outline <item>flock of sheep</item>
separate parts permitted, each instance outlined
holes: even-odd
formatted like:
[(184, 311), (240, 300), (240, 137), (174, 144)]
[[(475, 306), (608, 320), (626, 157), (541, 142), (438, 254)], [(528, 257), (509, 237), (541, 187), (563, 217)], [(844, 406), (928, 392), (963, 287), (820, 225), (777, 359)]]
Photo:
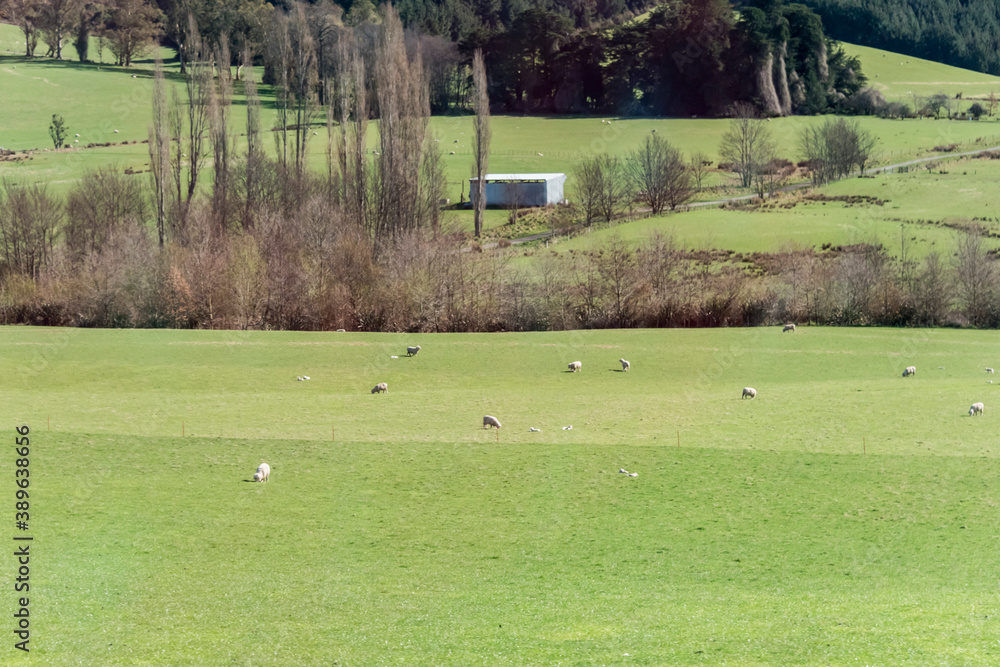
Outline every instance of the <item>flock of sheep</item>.
[[(976, 402), (971, 405), (968, 412), (970, 416), (980, 415), (984, 414), (984, 404), (981, 402)], [(757, 393), (755, 388), (749, 387), (743, 387), (742, 398), (755, 398)], [(916, 367), (912, 365), (905, 368), (902, 374), (903, 379), (904, 378), (916, 375)], [(782, 333), (789, 331), (796, 332), (796, 325), (793, 323), (786, 323), (782, 329)], [(986, 374), (994, 374), (994, 369), (991, 367), (985, 367)]]
[[(496, 417), (489, 415), (483, 416), (483, 429), (492, 428), (501, 429), (501, 423)], [(388, 385), (384, 382), (380, 382), (373, 387), (371, 391), (372, 394), (388, 392)], [(575, 361), (568, 364), (569, 372), (578, 372), (582, 370), (582, 361)], [(416, 356), (422, 347), (420, 345), (407, 347), (407, 356)], [(625, 359), (618, 359), (623, 371), (630, 371), (630, 362)], [(529, 431), (536, 432), (541, 430), (533, 427)], [(564, 430), (568, 430), (573, 427), (564, 427)]]
[[(270, 474), (270, 466), (266, 463), (261, 463), (254, 475), (254, 482), (266, 482)], [(501, 429), (501, 422), (494, 416), (486, 414), (483, 418), (483, 429), (491, 428)], [(969, 409), (969, 416), (984, 415), (984, 404), (976, 401)], [(752, 387), (743, 387), (741, 399), (755, 399), (758, 391)], [(388, 393), (388, 385), (384, 382), (380, 382), (373, 387), (371, 394)], [(569, 372), (576, 373), (582, 371), (582, 361), (574, 361), (568, 364)], [(418, 344), (417, 346), (407, 346), (407, 356), (411, 357), (417, 355), (421, 348)], [(916, 372), (916, 366), (908, 366), (903, 370), (902, 377), (914, 376)], [(623, 372), (630, 370), (631, 363), (624, 358), (619, 360)], [(782, 333), (790, 331), (795, 332), (797, 326), (793, 323), (788, 323), (783, 326)], [(623, 469), (619, 471), (631, 477), (635, 477), (638, 473), (629, 473)], [(989, 374), (994, 374), (994, 368), (987, 367), (985, 371)], [(300, 376), (297, 380), (308, 380), (308, 376)], [(536, 432), (541, 430), (533, 427), (528, 430)], [(571, 427), (564, 427), (564, 431), (570, 429)]]

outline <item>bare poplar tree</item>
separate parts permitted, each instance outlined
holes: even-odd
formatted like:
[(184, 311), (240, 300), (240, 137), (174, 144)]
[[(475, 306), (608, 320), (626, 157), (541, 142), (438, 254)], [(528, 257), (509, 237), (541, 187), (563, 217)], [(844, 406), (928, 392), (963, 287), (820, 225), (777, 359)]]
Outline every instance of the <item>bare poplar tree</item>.
[(488, 165), (491, 135), (490, 118), (490, 109), (484, 60), (481, 49), (476, 49), (473, 58), (473, 108), (475, 115), (473, 141), (473, 153), (476, 194), (474, 212), (474, 233), (477, 238), (482, 235), (483, 217), (486, 203), (485, 190), (485, 178), (488, 173)]
[(165, 89), (165, 81), (162, 62), (156, 59), (153, 92), (153, 117), (148, 129), (148, 147), (150, 158), (150, 170), (153, 183), (156, 223), (159, 246), (164, 247), (167, 215), (167, 202), (169, 195), (170, 169), (170, 147), (171, 137), (169, 119), (170, 112)]
[(445, 165), (439, 143), (434, 141), (433, 135), (428, 135), (425, 140), (421, 170), (421, 182), (420, 186), (422, 211), (421, 218), (429, 223), (434, 234), (436, 235), (440, 226), (441, 201), (445, 193)]
[(216, 86), (210, 88), (210, 135), (213, 151), (214, 181), (212, 203), (213, 217), (221, 230), (228, 220), (230, 171), (230, 140), (228, 126), (233, 90), (231, 71), (231, 57), (228, 38), (224, 33), (219, 40), (219, 45), (215, 53), (215, 60), (218, 73)]
[(379, 113), (379, 149), (376, 161), (374, 197), (374, 235), (377, 250), (385, 241), (394, 240), (404, 231), (417, 228), (421, 223), (419, 216), (419, 181), (425, 132), (429, 114), (428, 94), (419, 49), (412, 63), (407, 56), (402, 25), (397, 13), (386, 4), (382, 35), (376, 58), (376, 85)]
[(183, 168), (182, 159), (185, 155), (183, 149), (184, 114), (176, 86), (171, 88), (171, 100), (168, 113), (169, 133), (173, 147), (170, 171), (174, 188), (174, 223), (180, 223), (183, 206), (182, 190), (183, 186)]
[(260, 105), (252, 59), (252, 54), (248, 43), (244, 45), (242, 64), (247, 116), (246, 121), (247, 148), (244, 177), (245, 183), (245, 198), (242, 219), (242, 225), (245, 230), (253, 227), (257, 211), (258, 199), (256, 195), (263, 154), (261, 134)]
[(205, 159), (204, 148), (206, 130), (208, 125), (210, 96), (213, 89), (213, 73), (212, 62), (200, 36), (193, 17), (189, 15), (189, 36), (188, 40), (189, 70), (185, 85), (187, 95), (188, 173), (187, 191), (183, 214), (186, 218), (188, 208), (197, 188), (198, 178)]
[(293, 60), (290, 81), (294, 105), (294, 129), (295, 167), (297, 176), (301, 179), (304, 171), (307, 143), (310, 136), (311, 126), (317, 117), (318, 109), (315, 99), (315, 87), (317, 76), (317, 66), (314, 42), (303, 6), (297, 3), (294, 7), (294, 15), (290, 28), (290, 46)]
[(353, 96), (351, 134), (351, 176), (348, 188), (348, 195), (350, 218), (356, 221), (360, 228), (367, 229), (370, 225), (370, 214), (368, 202), (369, 173), (366, 153), (369, 106), (367, 95), (367, 81), (364, 61), (355, 47), (352, 53), (351, 66)]
[(269, 46), (268, 54), (274, 74), (274, 83), (275, 101), (277, 114), (275, 119), (274, 136), (278, 158), (283, 169), (288, 170), (288, 141), (289, 109), (292, 103), (290, 84), (291, 78), (290, 73), (291, 47), (287, 16), (281, 13), (275, 13), (268, 42)]

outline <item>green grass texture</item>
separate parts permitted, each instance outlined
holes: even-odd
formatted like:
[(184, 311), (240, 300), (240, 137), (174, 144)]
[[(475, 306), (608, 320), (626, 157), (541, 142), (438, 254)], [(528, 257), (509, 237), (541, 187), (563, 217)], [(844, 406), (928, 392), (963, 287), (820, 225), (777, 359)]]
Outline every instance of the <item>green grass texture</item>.
[[(13, 496), (15, 425), (31, 425), (32, 659), (41, 665), (660, 664), (708, 665), (989, 664), (997, 660), (997, 490), (996, 410), (985, 366), (997, 366), (997, 332), (949, 330), (831, 329), (644, 330), (523, 334), (409, 335), (90, 330), (0, 327), (0, 407), (11, 447), (0, 465)], [(248, 481), (264, 459), (273, 469), (267, 485)], [(484, 413), (500, 418), (501, 432), (481, 429)], [(966, 414), (975, 400), (987, 405), (982, 418)], [(369, 393), (378, 381), (389, 382), (389, 394)], [(757, 388), (756, 400), (739, 398), (747, 385)], [(633, 370), (620, 373), (619, 357), (630, 359)], [(416, 358), (404, 354), (412, 343), (423, 346)], [(565, 368), (574, 359), (584, 362), (579, 374)], [(917, 366), (916, 377), (900, 377), (907, 365)]]

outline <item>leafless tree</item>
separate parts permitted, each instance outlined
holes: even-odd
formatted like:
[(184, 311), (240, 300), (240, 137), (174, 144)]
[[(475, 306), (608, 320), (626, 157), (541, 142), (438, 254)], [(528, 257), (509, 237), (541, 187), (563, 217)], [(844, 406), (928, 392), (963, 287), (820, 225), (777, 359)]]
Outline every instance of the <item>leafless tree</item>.
[(752, 186), (754, 175), (762, 163), (761, 154), (773, 152), (769, 147), (774, 144), (765, 120), (761, 119), (752, 105), (740, 102), (733, 106), (729, 128), (723, 136), (720, 145), (720, 155), (724, 161), (731, 164), (733, 170), (739, 175), (741, 187), (748, 188)]
[(305, 9), (302, 4), (296, 3), (289, 21), (290, 46), (292, 55), (292, 73), (290, 79), (294, 104), (295, 154), (295, 167), (298, 178), (302, 178), (305, 168), (305, 156), (312, 125), (319, 112), (316, 100), (317, 65), (315, 51), (315, 44), (307, 21)]
[(474, 183), (476, 190), (474, 213), (474, 233), (476, 237), (482, 236), (483, 214), (486, 205), (485, 180), (488, 170), (491, 134), (490, 119), (490, 108), (485, 67), (481, 49), (476, 49), (473, 56), (473, 108), (475, 115), (473, 134), (473, 169), (476, 179)]
[(415, 229), (423, 223), (419, 218), (419, 182), (425, 134), (429, 113), (426, 82), (419, 51), (412, 61), (407, 56), (401, 20), (390, 5), (386, 5), (383, 18), (382, 35), (376, 57), (376, 85), (379, 114), (379, 149), (375, 162), (374, 177), (378, 180), (373, 190), (374, 194), (373, 237), (376, 242), (376, 251), (381, 252), (386, 241), (394, 240), (404, 232)]
[(668, 206), (673, 208), (689, 199), (693, 194), (688, 174), (681, 154), (665, 140), (656, 135), (646, 137), (644, 144), (640, 148), (629, 153), (625, 161), (625, 171), (637, 198), (648, 206), (654, 215), (660, 213)]
[(203, 43), (193, 16), (189, 15), (188, 52), (189, 59), (185, 88), (187, 99), (186, 112), (188, 145), (187, 150), (188, 175), (186, 196), (183, 207), (184, 216), (195, 194), (201, 169), (205, 160), (205, 137), (209, 119), (210, 98), (214, 88), (213, 73), (213, 64), (210, 52)]
[(230, 152), (229, 117), (231, 108), (233, 91), (231, 60), (228, 37), (224, 34), (220, 37), (218, 47), (215, 52), (215, 60), (217, 72), (216, 85), (210, 88), (209, 111), (210, 135), (213, 151), (214, 180), (212, 199), (213, 218), (220, 230), (224, 228), (229, 218)]
[(799, 139), (800, 152), (808, 160), (814, 184), (821, 184), (850, 175), (856, 167), (861, 174), (867, 165), (873, 158), (878, 145), (878, 138), (860, 126), (857, 121), (849, 122), (841, 118), (835, 120), (827, 120), (821, 124), (804, 128)]
[(703, 188), (705, 176), (707, 175), (708, 167), (711, 163), (708, 156), (705, 153), (697, 152), (689, 157), (689, 168), (694, 188), (700, 192)]
[(440, 228), (441, 206), (445, 193), (446, 176), (443, 155), (438, 142), (434, 141), (433, 135), (428, 134), (425, 140), (421, 169), (421, 219), (428, 221), (433, 232), (436, 236)]
[(607, 154), (599, 154), (581, 161), (576, 170), (576, 193), (583, 210), (586, 224), (590, 225), (595, 217), (601, 217), (610, 222), (620, 211), (624, 202), (629, 196), (628, 182), (621, 162), (618, 157)]
[(242, 217), (242, 226), (244, 230), (252, 229), (257, 214), (260, 198), (257, 194), (259, 189), (260, 173), (265, 160), (261, 136), (260, 103), (249, 44), (245, 44), (242, 59), (243, 78), (246, 103), (246, 126), (247, 148), (243, 172), (243, 183), (244, 197)]
[(512, 225), (516, 222), (518, 211), (521, 207), (523, 203), (523, 184), (513, 180), (506, 181), (503, 186), (504, 198), (504, 206), (508, 212), (508, 223)]
[(982, 326), (987, 322), (990, 316), (989, 310), (996, 294), (997, 280), (997, 272), (995, 261), (990, 258), (979, 230), (970, 230), (958, 238), (954, 263), (957, 295), (968, 319), (974, 326)]
[(640, 300), (644, 290), (644, 283), (637, 274), (637, 262), (635, 253), (619, 235), (613, 234), (602, 248), (595, 252), (592, 259), (600, 276), (606, 296), (607, 305), (606, 310), (613, 326), (619, 328), (633, 326), (638, 312)]
[(576, 165), (574, 171), (576, 196), (584, 216), (584, 221), (587, 226), (591, 225), (598, 212), (602, 178), (599, 156), (591, 158), (586, 158)]
[(99, 254), (105, 246), (132, 227), (140, 227), (145, 223), (147, 215), (146, 201), (139, 181), (106, 167), (85, 174), (78, 186), (69, 193), (67, 200), (67, 222), (65, 233), (67, 247), (76, 259)]
[(150, 159), (150, 171), (152, 180), (158, 242), (160, 247), (164, 247), (167, 216), (167, 202), (169, 195), (170, 169), (170, 148), (171, 138), (169, 120), (169, 106), (166, 96), (165, 81), (162, 62), (157, 58), (155, 68), (152, 103), (153, 107), (152, 121), (148, 129), (148, 147)]
[(913, 289), (918, 321), (921, 326), (938, 326), (945, 323), (952, 303), (954, 291), (944, 264), (937, 253), (930, 253), (924, 259), (923, 265), (917, 275)]
[(59, 201), (49, 195), (44, 185), (21, 186), (9, 181), (0, 181), (0, 242), (6, 269), (34, 279), (38, 278), (41, 270), (52, 253), (55, 239), (62, 221), (63, 207)]

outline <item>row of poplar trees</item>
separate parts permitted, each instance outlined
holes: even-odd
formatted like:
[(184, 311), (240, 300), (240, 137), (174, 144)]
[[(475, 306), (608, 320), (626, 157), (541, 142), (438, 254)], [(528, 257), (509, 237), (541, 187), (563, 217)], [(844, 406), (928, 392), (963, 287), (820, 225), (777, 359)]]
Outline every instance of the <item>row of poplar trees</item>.
[[(275, 82), (277, 118), (273, 128), (262, 128), (260, 98), (250, 50), (245, 50), (235, 71), (245, 94), (245, 149), (237, 153), (234, 141), (233, 73), (227, 38), (212, 46), (201, 39), (195, 22), (191, 19), (184, 46), (187, 61), (183, 100), (175, 87), (168, 88), (163, 70), (156, 68), (149, 146), (158, 239), (161, 246), (173, 239), (183, 243), (192, 207), (203, 204), (197, 198), (204, 169), (211, 162), (213, 177), (210, 201), (212, 224), (219, 233), (234, 229), (251, 230), (262, 213), (275, 206), (288, 215), (312, 196), (323, 196), (334, 206), (340, 220), (367, 232), (377, 251), (409, 232), (425, 227), (437, 232), (445, 183), (442, 151), (428, 129), (428, 87), (419, 49), (408, 56), (401, 20), (387, 4), (372, 56), (363, 52), (353, 29), (339, 29), (335, 38), (336, 63), (333, 76), (319, 77), (314, 39), (303, 7), (296, 4), (289, 13), (277, 12), (266, 57), (268, 70)], [(307, 170), (308, 154), (323, 149), (326, 158), (324, 170)], [(369, 145), (368, 122), (378, 118), (378, 137)], [(269, 129), (275, 143), (274, 159), (267, 156), (265, 133)]]

